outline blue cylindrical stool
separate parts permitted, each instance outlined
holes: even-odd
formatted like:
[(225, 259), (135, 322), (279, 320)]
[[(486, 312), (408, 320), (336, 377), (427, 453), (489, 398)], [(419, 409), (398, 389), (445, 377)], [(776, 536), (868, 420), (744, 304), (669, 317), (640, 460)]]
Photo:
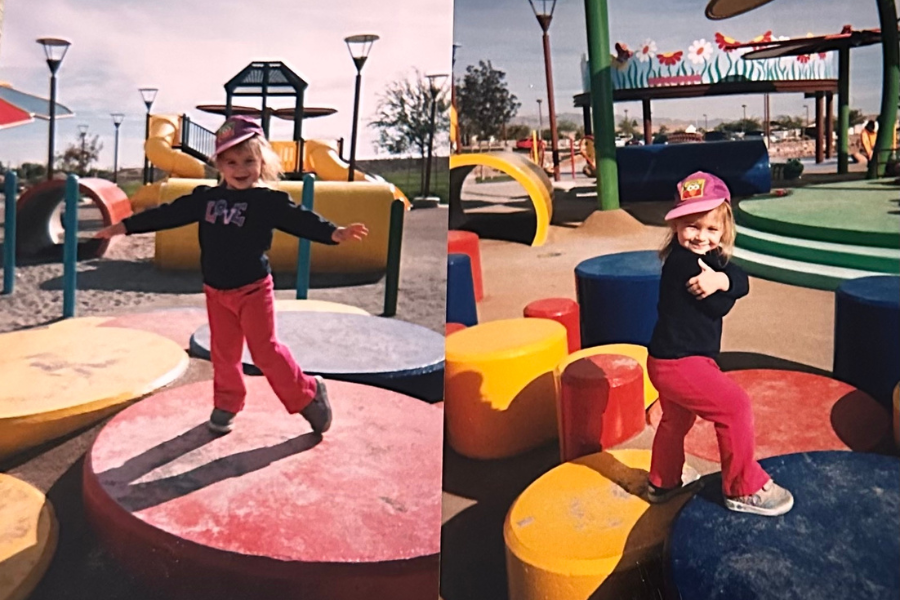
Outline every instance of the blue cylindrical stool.
[(657, 307), (662, 264), (655, 251), (636, 251), (600, 256), (583, 261), (575, 268), (577, 299), (580, 307), (582, 348), (615, 343), (627, 343), (648, 346), (657, 318)]
[(857, 452), (827, 451), (791, 454), (765, 459), (759, 463), (775, 481), (792, 492), (796, 501), (792, 510), (781, 517), (764, 517), (730, 511), (723, 506), (720, 474), (708, 476), (702, 491), (685, 505), (673, 526), (668, 545), (669, 584), (678, 590), (670, 596), (687, 600), (790, 599), (801, 600), (841, 599), (896, 600), (900, 583), (900, 487), (900, 461), (895, 457)]
[(467, 326), (472, 326), (478, 324), (478, 320), (473, 279), (471, 261), (468, 255), (451, 253), (448, 257), (446, 308), (446, 322), (461, 323)]
[(868, 393), (886, 407), (891, 407), (892, 390), (900, 380), (900, 276), (874, 276), (845, 281), (835, 292), (835, 325), (833, 373), (835, 378), (846, 382)]

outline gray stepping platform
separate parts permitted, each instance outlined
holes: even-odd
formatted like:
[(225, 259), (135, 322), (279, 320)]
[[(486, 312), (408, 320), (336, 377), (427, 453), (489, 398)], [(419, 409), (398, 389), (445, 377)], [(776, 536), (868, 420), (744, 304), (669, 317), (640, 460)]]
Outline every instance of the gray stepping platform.
[[(418, 325), (395, 319), (355, 314), (310, 312), (278, 312), (276, 319), (277, 335), (280, 342), (287, 346), (305, 373), (322, 375), (327, 378), (367, 384), (402, 393), (430, 402), (443, 400), (444, 354), (444, 336)], [(210, 331), (208, 323), (196, 330), (190, 341), (190, 355), (204, 359), (210, 359)], [(242, 359), (245, 374), (261, 375), (245, 345)]]

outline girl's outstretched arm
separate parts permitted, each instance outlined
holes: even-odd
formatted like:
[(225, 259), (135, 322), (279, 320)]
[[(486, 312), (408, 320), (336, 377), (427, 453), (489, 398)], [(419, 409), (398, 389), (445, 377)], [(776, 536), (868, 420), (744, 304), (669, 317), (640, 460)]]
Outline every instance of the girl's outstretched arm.
[(354, 223), (345, 227), (339, 227), (332, 233), (332, 240), (339, 244), (348, 241), (361, 240), (368, 235), (368, 228), (363, 223)]

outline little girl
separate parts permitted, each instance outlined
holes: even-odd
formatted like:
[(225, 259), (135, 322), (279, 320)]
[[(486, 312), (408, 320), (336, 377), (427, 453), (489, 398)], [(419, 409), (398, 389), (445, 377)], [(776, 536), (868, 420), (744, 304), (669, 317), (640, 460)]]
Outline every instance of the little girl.
[(754, 459), (754, 432), (750, 398), (739, 386), (721, 372), (714, 359), (719, 353), (723, 318), (739, 299), (749, 292), (748, 278), (740, 268), (729, 262), (736, 234), (728, 187), (720, 178), (698, 171), (679, 183), (675, 207), (665, 216), (671, 230), (659, 255), (664, 261), (661, 279), (657, 322), (649, 345), (648, 374), (654, 386), (659, 390), (662, 415), (653, 443), (648, 496), (651, 502), (664, 502), (700, 477), (696, 472), (684, 471), (684, 439), (697, 417), (714, 422), (722, 466), (722, 481), (726, 507), (732, 510), (774, 517), (788, 512), (793, 507), (793, 498), (789, 491), (775, 484)]
[(287, 193), (269, 188), (265, 183), (277, 181), (282, 174), (281, 161), (264, 136), (263, 130), (251, 120), (240, 116), (227, 119), (217, 132), (215, 153), (212, 158), (224, 181), (216, 187), (199, 186), (190, 194), (130, 217), (98, 232), (97, 237), (158, 231), (198, 222), (201, 265), (211, 338), (211, 358), (214, 370), (214, 407), (208, 425), (216, 433), (231, 432), (236, 414), (242, 410), (246, 394), (242, 373), (242, 351), (244, 339), (254, 360), (289, 413), (300, 413), (310, 424), (314, 432), (321, 434), (329, 429), (332, 415), (324, 379), (304, 374), (287, 348), (276, 339), (273, 282), (266, 252), (270, 249), (274, 228), (324, 244), (334, 244), (363, 239), (368, 233), (366, 226), (358, 223), (339, 227), (294, 203)]

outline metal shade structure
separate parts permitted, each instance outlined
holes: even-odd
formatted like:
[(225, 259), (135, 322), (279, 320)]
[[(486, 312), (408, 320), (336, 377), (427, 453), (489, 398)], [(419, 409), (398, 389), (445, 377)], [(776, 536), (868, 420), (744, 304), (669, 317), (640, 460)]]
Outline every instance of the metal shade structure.
[[(3, 101), (21, 111), (28, 113), (31, 117), (42, 120), (50, 120), (50, 101), (44, 98), (34, 95), (22, 92), (6, 85), (0, 84), (0, 101)], [(62, 104), (56, 103), (55, 110), (55, 119), (73, 117), (75, 113)]]
[(774, 0), (711, 0), (707, 6), (705, 11), (706, 17), (712, 20), (720, 20), (730, 18), (747, 12), (769, 3)]
[(24, 111), (4, 100), (0, 99), (0, 129), (9, 128), (29, 123), (34, 120), (32, 115), (26, 111)]
[[(307, 119), (328, 116), (336, 113), (337, 109), (326, 107), (303, 107), (303, 119)], [(231, 114), (245, 116), (256, 119), (262, 117), (262, 110), (254, 107), (240, 106), (231, 106)], [(293, 121), (295, 116), (295, 108), (288, 107), (276, 109), (272, 108), (267, 109), (271, 115), (281, 119)], [(225, 115), (227, 106), (218, 104), (204, 104), (202, 105), (197, 105), (196, 109), (212, 114)]]

